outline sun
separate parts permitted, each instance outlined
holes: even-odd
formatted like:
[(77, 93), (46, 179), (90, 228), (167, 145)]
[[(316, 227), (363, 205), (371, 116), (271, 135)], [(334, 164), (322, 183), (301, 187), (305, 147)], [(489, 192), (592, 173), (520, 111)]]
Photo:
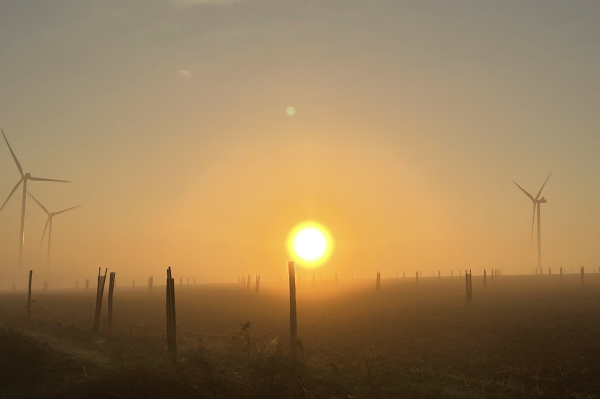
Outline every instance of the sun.
[(318, 223), (311, 221), (298, 224), (291, 232), (288, 239), (288, 249), (292, 257), (299, 265), (307, 267), (315, 267), (324, 263), (329, 257), (333, 247), (331, 237), (327, 229)]

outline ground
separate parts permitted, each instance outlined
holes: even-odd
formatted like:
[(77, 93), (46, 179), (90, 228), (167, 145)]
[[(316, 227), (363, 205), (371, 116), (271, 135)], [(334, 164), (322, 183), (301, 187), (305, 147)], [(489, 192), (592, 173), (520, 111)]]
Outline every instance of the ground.
[(464, 277), (410, 279), (382, 278), (381, 291), (375, 291), (375, 280), (340, 280), (338, 287), (331, 281), (298, 281), (298, 332), (302, 354), (295, 364), (289, 357), (289, 297), (284, 283), (262, 281), (260, 294), (236, 284), (176, 286), (179, 353), (174, 363), (167, 353), (165, 333), (165, 287), (155, 285), (151, 293), (144, 287), (116, 287), (114, 302), (114, 324), (110, 331), (106, 323), (106, 294), (100, 333), (92, 334), (95, 289), (33, 291), (34, 307), (30, 321), (25, 315), (26, 292), (0, 292), (0, 320), (4, 326), (0, 331), (0, 398), (197, 398), (600, 398), (600, 274), (588, 274), (583, 285), (578, 275), (505, 276), (488, 280), (484, 289), (482, 277), (473, 277), (473, 305), (466, 306)]

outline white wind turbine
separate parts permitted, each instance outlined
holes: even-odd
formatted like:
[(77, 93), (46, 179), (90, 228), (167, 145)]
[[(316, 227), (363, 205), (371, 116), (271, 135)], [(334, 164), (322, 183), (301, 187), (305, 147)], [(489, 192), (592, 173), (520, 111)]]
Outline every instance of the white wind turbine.
[(50, 264), (51, 252), (52, 232), (53, 218), (55, 216), (76, 208), (81, 207), (81, 205), (69, 208), (61, 211), (55, 212), (50, 212), (31, 194), (28, 190), (28, 193), (35, 202), (44, 210), (48, 217), (45, 225), (41, 241), (40, 242), (40, 248), (42, 244), (45, 236), (47, 228), (48, 230), (48, 238), (47, 259), (47, 266), (51, 265)]
[(22, 263), (24, 240), (24, 232), (26, 203), (27, 187), (27, 183), (29, 180), (34, 181), (44, 181), (57, 182), (70, 183), (69, 181), (34, 177), (29, 173), (24, 173), (22, 168), (7, 139), (2, 129), (2, 134), (21, 176), (19, 181), (14, 187), (3, 204), (0, 208), (0, 212), (17, 189), (22, 182), (23, 184), (22, 204), (21, 211), (21, 222), (19, 244), (19, 249), (18, 266), (21, 267)]
[(539, 198), (543, 189), (545, 185), (552, 173), (550, 173), (535, 198), (525, 190), (513, 180), (514, 183), (532, 200), (533, 204), (533, 212), (532, 225), (531, 240), (533, 244), (533, 232), (536, 214), (536, 206), (537, 208), (537, 242), (538, 268), (542, 269), (541, 268), (541, 231), (540, 212), (541, 204), (547, 202), (545, 197)]

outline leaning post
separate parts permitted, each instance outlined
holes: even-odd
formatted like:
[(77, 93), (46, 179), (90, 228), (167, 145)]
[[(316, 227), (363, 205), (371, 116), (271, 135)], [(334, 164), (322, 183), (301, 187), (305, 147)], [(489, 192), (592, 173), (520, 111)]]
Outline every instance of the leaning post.
[(108, 329), (110, 330), (112, 327), (113, 304), (113, 296), (115, 284), (115, 279), (116, 273), (111, 271), (110, 276), (109, 284), (108, 303)]
[(93, 329), (94, 332), (97, 332), (99, 328), (103, 293), (105, 283), (107, 268), (105, 270), (105, 274), (103, 277), (101, 274), (101, 268), (99, 268), (98, 280), (96, 301), (95, 314)]

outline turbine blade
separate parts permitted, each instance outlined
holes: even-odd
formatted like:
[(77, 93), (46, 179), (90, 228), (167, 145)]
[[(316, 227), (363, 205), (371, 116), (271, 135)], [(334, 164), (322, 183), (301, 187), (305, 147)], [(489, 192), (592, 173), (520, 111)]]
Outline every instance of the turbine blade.
[(40, 243), (40, 249), (41, 249), (45, 235), (51, 217), (49, 216), (47, 219), (44, 229), (42, 237)]
[(532, 225), (531, 230), (531, 250), (533, 250), (533, 246), (534, 228), (535, 220), (536, 206), (538, 206), (538, 204), (534, 202), (533, 207)]
[(29, 177), (29, 180), (36, 181), (42, 181), (59, 182), (70, 183), (70, 181), (53, 179), (43, 178), (33, 177)]
[(543, 185), (535, 198), (537, 200), (539, 197), (545, 185), (552, 173), (551, 172), (545, 181)]
[(50, 214), (46, 208), (32, 195), (28, 190), (27, 192), (31, 198), (33, 198), (36, 203), (49, 215), (51, 215)]
[(2, 206), (1, 208), (0, 206), (0, 211), (2, 210), (8, 201), (17, 189), (21, 183), (22, 183), (23, 179), (20, 179), (19, 181), (14, 187), (5, 201)]
[(2, 129), (2, 134), (15, 162), (18, 169), (22, 177), (24, 175), (23, 170), (18, 160), (9, 143)]
[(528, 196), (533, 202), (534, 200), (534, 199), (531, 194), (530, 194), (519, 185), (513, 180), (513, 182)]
[(60, 214), (76, 208), (81, 207), (81, 205), (73, 207), (57, 212), (55, 212), (54, 215), (58, 215)]

